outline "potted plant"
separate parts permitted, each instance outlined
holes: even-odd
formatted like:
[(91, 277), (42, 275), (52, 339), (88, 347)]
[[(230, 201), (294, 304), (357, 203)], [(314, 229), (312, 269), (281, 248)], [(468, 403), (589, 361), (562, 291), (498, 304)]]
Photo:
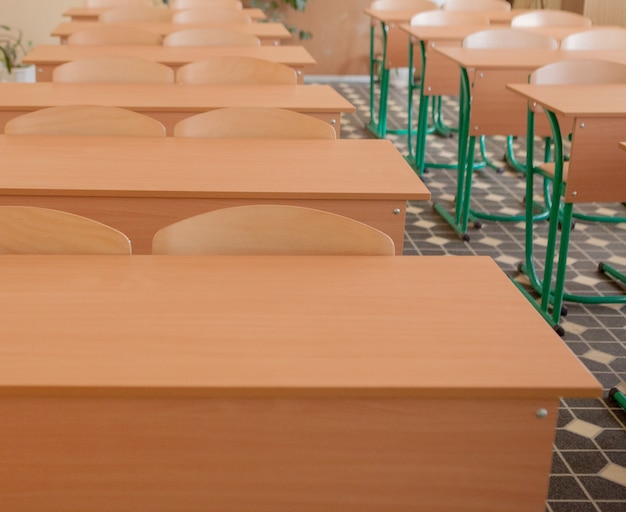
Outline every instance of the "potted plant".
[(4, 72), (1, 81), (35, 81), (35, 70), (33, 65), (22, 66), (22, 59), (30, 48), (30, 43), (24, 43), (22, 31), (6, 25), (0, 25), (0, 66)]

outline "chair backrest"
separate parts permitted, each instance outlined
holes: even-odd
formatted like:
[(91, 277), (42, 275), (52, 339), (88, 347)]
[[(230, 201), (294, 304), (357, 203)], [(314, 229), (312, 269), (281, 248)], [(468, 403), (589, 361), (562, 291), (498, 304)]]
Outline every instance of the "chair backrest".
[(114, 228), (88, 218), (62, 211), (28, 206), (0, 206), (0, 254), (57, 254), (61, 255), (84, 254), (131, 255), (131, 243), (127, 236)]
[(511, 48), (537, 48), (554, 49), (558, 48), (558, 41), (551, 37), (539, 33), (529, 32), (512, 28), (497, 28), (484, 30), (468, 35), (463, 41), (463, 47), (470, 48), (500, 48), (504, 49)]
[(238, 138), (289, 138), (322, 139), (336, 139), (336, 132), (330, 124), (309, 115), (279, 108), (261, 107), (232, 107), (219, 109), (188, 117), (178, 122), (174, 128), (174, 136), (179, 137)]
[(260, 46), (262, 41), (256, 36), (232, 30), (214, 27), (207, 27), (205, 28), (194, 28), (179, 30), (166, 35), (163, 40), (163, 46)]
[(483, 25), (488, 26), (490, 22), (488, 17), (479, 12), (469, 11), (455, 11), (433, 10), (416, 14), (411, 18), (410, 23), (413, 26), (437, 26), (466, 25), (479, 26)]
[(170, 9), (160, 8), (141, 5), (126, 5), (106, 10), (99, 15), (99, 21), (108, 23), (125, 22), (168, 22), (172, 20), (173, 13)]
[(158, 34), (144, 30), (129, 27), (112, 25), (104, 25), (85, 30), (75, 32), (69, 35), (67, 39), (67, 44), (72, 45), (160, 45), (162, 42), (162, 37)]
[(553, 85), (564, 84), (590, 84), (613, 83), (626, 83), (626, 64), (608, 61), (592, 59), (573, 59), (555, 62), (536, 69), (530, 76), (530, 83), (535, 84), (549, 84)]
[(56, 67), (53, 71), (52, 82), (77, 83), (174, 83), (174, 73), (172, 69), (163, 64), (143, 59), (125, 56), (96, 56), (67, 62)]
[(564, 38), (561, 42), (561, 48), (567, 50), (626, 50), (626, 29), (622, 28), (596, 28), (596, 29), (574, 33)]
[(415, 10), (415, 12), (419, 12), (431, 9), (438, 9), (438, 6), (436, 2), (429, 0), (376, 0), (369, 5), (372, 10)]
[(226, 23), (252, 23), (251, 17), (243, 11), (230, 8), (220, 8), (208, 6), (204, 6), (180, 11), (173, 15), (172, 22), (177, 23), (213, 23), (217, 24)]
[(179, 10), (207, 6), (222, 8), (242, 9), (243, 7), (242, 2), (238, 0), (170, 0), (169, 4), (171, 8)]
[(154, 6), (154, 0), (84, 0), (84, 6), (90, 8), (103, 8), (124, 6), (129, 5)]
[(591, 19), (580, 14), (566, 11), (546, 9), (544, 10), (536, 10), (515, 16), (511, 21), (511, 27), (517, 28), (524, 27), (559, 26), (592, 26)]
[(60, 135), (83, 136), (132, 136), (165, 137), (166, 133), (164, 125), (149, 116), (117, 107), (93, 105), (68, 105), (37, 110), (15, 117), (6, 122), (4, 131), (5, 135)]
[(209, 254), (244, 255), (394, 255), (394, 244), (390, 237), (377, 229), (352, 219), (324, 211), (288, 205), (248, 205), (217, 210), (186, 219), (161, 229), (153, 237), (152, 254), (177, 254), (194, 255)]
[(177, 70), (175, 82), (185, 84), (297, 84), (297, 75), (294, 69), (283, 64), (250, 57), (238, 56), (213, 56), (207, 59), (190, 63), (182, 66)]
[(442, 7), (445, 10), (453, 10), (470, 11), (474, 10), (485, 11), (511, 11), (511, 5), (504, 0), (446, 0)]

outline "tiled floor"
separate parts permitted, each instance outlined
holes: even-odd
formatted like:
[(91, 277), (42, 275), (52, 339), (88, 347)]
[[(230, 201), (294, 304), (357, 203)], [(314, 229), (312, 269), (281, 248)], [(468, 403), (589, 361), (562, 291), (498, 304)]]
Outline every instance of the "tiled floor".
[[(626, 413), (607, 397), (608, 390), (626, 379), (626, 306), (586, 305), (570, 303), (568, 314), (562, 324), (566, 331), (564, 341), (605, 387), (605, 398), (595, 400), (564, 400), (562, 404), (555, 444), (549, 494), (546, 509), (551, 512), (626, 512)], [(471, 242), (463, 242), (432, 208), (434, 201), (452, 206), (456, 187), (455, 171), (435, 169), (424, 175), (423, 180), (432, 192), (433, 202), (413, 202), (408, 209), (404, 250), (404, 255), (491, 255), (509, 276), (525, 281), (516, 268), (523, 258), (524, 223), (516, 222), (484, 222), (481, 230), (470, 229)], [(612, 262), (623, 271), (626, 267), (626, 224), (591, 223), (578, 221), (572, 234), (567, 287), (569, 291), (601, 290), (616, 293), (622, 292), (596, 273), (598, 261)], [(508, 169), (500, 175), (486, 168), (476, 173), (472, 205), (486, 211), (523, 212), (524, 180), (521, 175)], [(332, 85), (357, 107), (357, 114), (342, 117), (342, 138), (369, 138), (364, 126), (369, 118), (369, 86), (363, 83), (338, 83)], [(442, 162), (455, 160), (457, 140), (433, 136), (429, 137), (427, 161)], [(406, 89), (400, 88), (391, 90), (390, 123), (391, 129), (406, 120)], [(488, 156), (498, 161), (504, 153), (504, 138), (495, 138), (487, 142)], [(592, 205), (586, 211), (600, 211), (606, 214), (626, 216), (626, 207), (619, 205)], [(456, 114), (456, 100), (452, 98), (446, 101), (444, 112), (452, 124)], [(391, 136), (400, 152), (406, 154), (406, 136)], [(540, 235), (546, 232), (546, 223), (538, 223), (537, 228)]]

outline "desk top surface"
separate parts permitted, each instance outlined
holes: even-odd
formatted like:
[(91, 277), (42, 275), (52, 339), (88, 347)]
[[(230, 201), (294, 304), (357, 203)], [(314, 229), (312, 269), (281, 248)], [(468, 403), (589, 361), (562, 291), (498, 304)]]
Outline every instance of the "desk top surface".
[[(408, 9), (386, 10), (375, 10), (367, 7), (364, 12), (373, 19), (387, 23), (392, 22), (408, 22), (416, 14), (415, 10)], [(488, 18), (491, 23), (498, 24), (510, 23), (511, 19), (516, 16), (530, 11), (532, 9), (513, 9), (509, 11), (497, 10), (499, 11), (480, 11), (480, 14)], [(433, 10), (437, 10), (436, 6)]]
[[(207, 24), (159, 22), (127, 22), (115, 24), (141, 29), (162, 35), (166, 35), (173, 32), (190, 28), (217, 26), (255, 35), (261, 38), (289, 39), (293, 36), (289, 31), (282, 23), (272, 22), (263, 23)], [(66, 22), (58, 24), (51, 33), (52, 36), (61, 37), (66, 37), (75, 32), (89, 29), (104, 24), (104, 23), (93, 21), (80, 21), (76, 22)]]
[(3, 156), (3, 176), (0, 186), (0, 193), (15, 195), (129, 196), (136, 197), (302, 198), (329, 199), (403, 199), (428, 200), (431, 194), (390, 141), (377, 140), (229, 139), (189, 139), (185, 138), (0, 136), (0, 152)]
[(306, 113), (325, 112), (355, 112), (355, 107), (339, 93), (327, 85), (201, 85), (155, 84), (91, 83), (68, 83), (39, 82), (35, 83), (0, 83), (0, 111), (19, 111), (63, 105), (90, 104), (110, 105), (127, 108), (137, 111), (164, 112), (200, 112), (219, 107), (236, 106), (267, 106), (291, 109)]
[(23, 59), (24, 64), (58, 64), (73, 60), (102, 55), (116, 56), (121, 55), (145, 59), (166, 64), (182, 64), (205, 59), (212, 56), (242, 56), (258, 58), (289, 65), (312, 66), (316, 64), (316, 60), (312, 56), (303, 46), (293, 45), (238, 47), (206, 47), (184, 46), (132, 45), (57, 45), (39, 45), (33, 48)]
[[(71, 7), (62, 12), (62, 16), (69, 17), (92, 17), (96, 18), (104, 12), (111, 9), (111, 7), (104, 7), (100, 8), (86, 7)], [(243, 8), (242, 11), (253, 19), (260, 20), (266, 19), (266, 16), (262, 9), (256, 8)], [(172, 15), (178, 12), (187, 9), (173, 9), (169, 9), (172, 13)]]
[(482, 49), (455, 47), (439, 47), (434, 50), (466, 68), (518, 69), (534, 69), (560, 60), (575, 59), (595, 59), (606, 60), (626, 64), (626, 50), (563, 50), (559, 49), (551, 50), (532, 48), (500, 49)]
[(605, 117), (626, 117), (626, 84), (610, 84), (546, 85), (518, 84), (508, 84), (507, 88), (518, 94), (534, 101), (551, 111), (564, 116)]
[(598, 383), (491, 259), (484, 257), (298, 257), (43, 256), (0, 256), (0, 308), (10, 321), (0, 322), (0, 394), (123, 394), (221, 396), (499, 398), (553, 398), (560, 396), (590, 397), (602, 394)]

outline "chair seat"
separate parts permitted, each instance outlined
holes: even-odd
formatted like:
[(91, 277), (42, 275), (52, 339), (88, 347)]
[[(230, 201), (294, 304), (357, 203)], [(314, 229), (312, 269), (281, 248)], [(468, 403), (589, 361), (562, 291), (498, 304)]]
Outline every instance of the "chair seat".
[[(555, 173), (555, 162), (548, 162), (550, 163), (545, 163), (541, 165), (537, 168), (541, 174), (553, 180)], [(563, 180), (562, 178), (563, 183), (567, 183), (567, 179), (569, 167), (569, 163), (564, 161), (563, 166)]]

